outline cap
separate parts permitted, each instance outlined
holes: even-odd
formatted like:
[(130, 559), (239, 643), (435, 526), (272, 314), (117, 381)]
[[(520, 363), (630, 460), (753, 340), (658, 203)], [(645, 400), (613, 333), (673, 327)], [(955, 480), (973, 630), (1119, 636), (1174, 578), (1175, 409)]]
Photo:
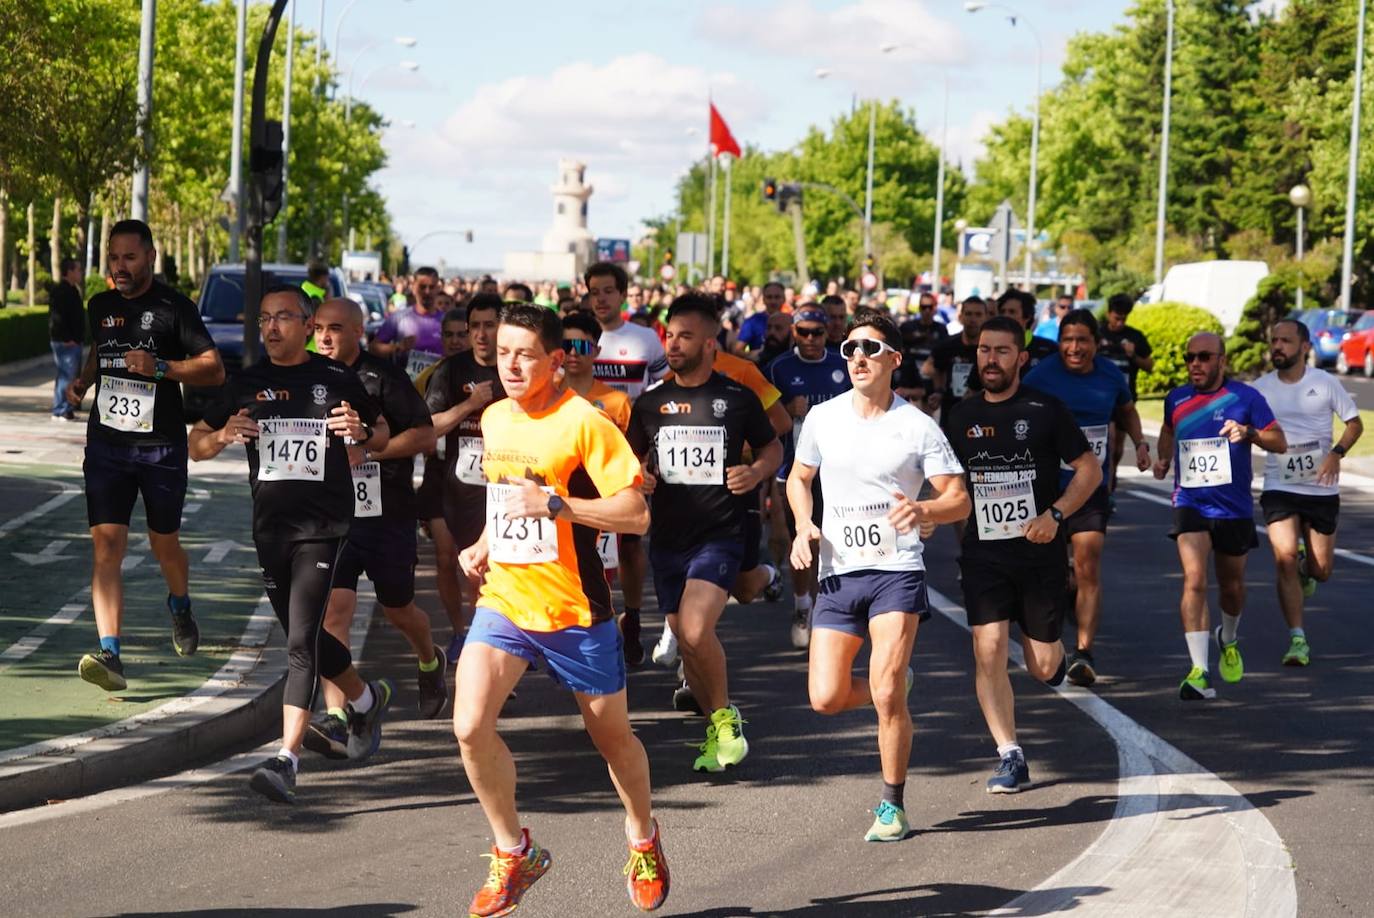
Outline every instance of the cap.
[(826, 313), (817, 307), (812, 306), (799, 309), (792, 315), (792, 324), (795, 325), (804, 322), (814, 322), (825, 324), (828, 320)]

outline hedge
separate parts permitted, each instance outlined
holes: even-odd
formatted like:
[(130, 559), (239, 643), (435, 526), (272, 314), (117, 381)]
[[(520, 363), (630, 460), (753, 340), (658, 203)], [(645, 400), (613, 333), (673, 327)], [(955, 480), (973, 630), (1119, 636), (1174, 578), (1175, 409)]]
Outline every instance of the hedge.
[(36, 356), (50, 352), (48, 333), (48, 309), (44, 305), (33, 307), (13, 307), (0, 309), (0, 363), (14, 361)]
[(1182, 303), (1164, 302), (1138, 307), (1130, 313), (1129, 324), (1143, 333), (1151, 344), (1155, 368), (1147, 373), (1142, 371), (1138, 378), (1138, 390), (1141, 395), (1159, 395), (1187, 382), (1187, 369), (1183, 359), (1188, 339), (1201, 332), (1223, 333), (1223, 327), (1219, 320), (1208, 311)]

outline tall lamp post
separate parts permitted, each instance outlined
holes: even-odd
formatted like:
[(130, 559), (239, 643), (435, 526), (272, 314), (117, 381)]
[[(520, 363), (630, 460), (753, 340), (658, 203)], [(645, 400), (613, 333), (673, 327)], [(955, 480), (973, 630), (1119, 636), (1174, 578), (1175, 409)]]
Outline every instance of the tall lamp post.
[(1361, 96), (1363, 72), (1365, 27), (1367, 0), (1359, 0), (1356, 57), (1354, 74), (1351, 131), (1348, 158), (1347, 188), (1340, 298), (1340, 307), (1348, 310), (1352, 305), (1350, 301), (1353, 269), (1353, 246), (1355, 227), (1355, 202), (1357, 186), (1358, 156), (1360, 136)]
[[(1301, 265), (1304, 255), (1305, 236), (1304, 227), (1304, 212), (1311, 204), (1311, 190), (1304, 184), (1297, 184), (1290, 190), (1289, 198), (1296, 210), (1296, 256), (1301, 272)], [(1300, 273), (1298, 288), (1296, 292), (1296, 310), (1301, 311), (1304, 307), (1304, 291)]]
[(1043, 51), (1043, 44), (1038, 33), (1026, 19), (1014, 10), (1001, 4), (992, 4), (976, 0), (967, 0), (964, 5), (966, 11), (972, 14), (985, 9), (1002, 11), (1011, 25), (1024, 24), (1036, 43), (1036, 69), (1035, 92), (1033, 103), (1033, 119), (1028, 188), (1027, 225), (1024, 272), (1024, 285), (1028, 292), (1033, 292), (1032, 274), (1033, 268), (1033, 254), (1036, 232), (1037, 177), (1038, 169), (1038, 146), (1040, 126), (1040, 105)]
[(1157, 200), (1155, 255), (1154, 271), (1156, 284), (1162, 284), (1164, 271), (1164, 254), (1167, 187), (1171, 110), (1171, 89), (1175, 10), (1174, 0), (1167, 0), (1166, 49), (1161, 134), (1161, 146)]
[[(865, 198), (862, 218), (863, 246), (862, 262), (872, 255), (871, 227), (872, 223), (872, 199), (876, 122), (876, 104), (870, 100), (865, 183)], [(814, 71), (815, 78), (823, 80), (831, 76), (832, 71), (826, 68), (819, 68)], [(900, 46), (892, 45), (881, 48), (886, 53)]]

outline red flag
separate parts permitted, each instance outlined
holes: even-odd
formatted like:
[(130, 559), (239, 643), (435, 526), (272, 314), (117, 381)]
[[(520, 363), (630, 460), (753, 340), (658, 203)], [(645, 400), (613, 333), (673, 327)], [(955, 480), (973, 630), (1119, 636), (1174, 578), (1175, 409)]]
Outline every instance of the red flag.
[(709, 138), (714, 155), (718, 156), (723, 153), (729, 153), (738, 159), (741, 155), (740, 147), (713, 103), (709, 103)]

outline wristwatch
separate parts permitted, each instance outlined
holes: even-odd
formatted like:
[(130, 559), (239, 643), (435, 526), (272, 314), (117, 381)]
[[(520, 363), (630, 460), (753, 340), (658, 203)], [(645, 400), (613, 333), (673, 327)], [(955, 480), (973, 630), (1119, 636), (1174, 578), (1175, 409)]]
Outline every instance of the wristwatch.
[(357, 441), (357, 445), (362, 445), (370, 441), (374, 434), (374, 429), (369, 425), (363, 422), (362, 428), (366, 435), (361, 439)]
[(558, 495), (554, 494), (548, 498), (547, 508), (551, 518), (556, 519), (566, 507), (565, 501)]
[(1342, 458), (1346, 456), (1347, 450), (1345, 447), (1338, 443), (1331, 448), (1332, 453)]
[(165, 376), (169, 369), (169, 365), (167, 361), (159, 359), (155, 361), (155, 372), (153, 377), (155, 381), (161, 381)]
[(1062, 524), (1065, 518), (1064, 515), (1056, 505), (1050, 505), (1048, 512), (1057, 524)]

